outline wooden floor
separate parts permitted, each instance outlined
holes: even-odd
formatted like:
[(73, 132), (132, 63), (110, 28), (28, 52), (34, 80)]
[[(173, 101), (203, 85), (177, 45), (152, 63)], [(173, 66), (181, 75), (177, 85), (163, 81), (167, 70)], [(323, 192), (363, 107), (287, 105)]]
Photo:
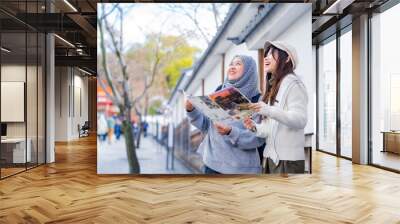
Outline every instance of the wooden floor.
[(400, 154), (392, 153), (393, 152), (388, 152), (374, 151), (373, 158), (373, 159), (374, 164), (380, 165), (382, 166), (391, 168), (396, 170), (400, 170)]
[(36, 167), (38, 165), (34, 164), (29, 164), (28, 162), (27, 167), (28, 168), (25, 168), (25, 164), (19, 165), (17, 166), (19, 167), (11, 167), (1, 168), (0, 173), (1, 171), (1, 178), (6, 178), (6, 177), (14, 175), (19, 173), (22, 172), (26, 171), (26, 169), (32, 169)]
[(57, 144), (56, 163), (39, 167), (21, 174), (0, 181), (0, 223), (184, 223), (393, 223), (400, 223), (400, 175), (368, 166), (352, 165), (350, 161), (340, 159), (321, 153), (314, 153), (314, 173), (310, 175), (297, 175), (286, 178), (278, 176), (234, 176), (216, 177), (194, 176), (148, 176), (144, 177), (130, 176), (97, 176), (96, 171), (96, 139), (92, 137), (68, 144)]
[(1, 168), (1, 175), (2, 179), (4, 177), (10, 176), (17, 173), (22, 172), (26, 170), (25, 167), (23, 168)]

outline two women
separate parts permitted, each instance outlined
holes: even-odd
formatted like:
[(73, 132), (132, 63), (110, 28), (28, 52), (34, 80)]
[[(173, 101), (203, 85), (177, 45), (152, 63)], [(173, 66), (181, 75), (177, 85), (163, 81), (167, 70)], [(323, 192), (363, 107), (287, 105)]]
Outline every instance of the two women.
[(305, 86), (293, 72), (298, 62), (295, 50), (288, 44), (281, 42), (272, 42), (266, 41), (264, 48), (265, 52), (264, 61), (266, 76), (270, 78), (267, 83), (267, 90), (261, 101), (257, 103), (259, 94), (258, 89), (258, 82), (255, 62), (251, 57), (243, 56), (238, 56), (233, 59), (228, 70), (228, 78), (221, 88), (232, 86), (236, 87), (252, 101), (250, 108), (263, 118), (260, 124), (248, 117), (242, 122), (235, 120), (222, 123), (218, 122), (213, 123), (197, 110), (187, 100), (186, 107), (191, 123), (202, 131), (206, 135), (200, 146), (204, 151), (203, 160), (206, 166), (205, 173), (259, 173), (259, 157), (256, 149), (266, 141), (266, 145), (263, 154), (262, 168), (264, 173), (304, 173), (304, 128), (307, 122), (307, 107), (308, 99)]
[(247, 128), (255, 132), (257, 136), (266, 138), (266, 146), (264, 150), (263, 172), (268, 173), (304, 173), (304, 163), (305, 159), (304, 152), (304, 131), (307, 121), (307, 107), (308, 99), (306, 89), (304, 85), (301, 81), (293, 72), (298, 63), (295, 50), (288, 44), (281, 42), (271, 42), (267, 41), (264, 47), (265, 51), (264, 62), (266, 73), (270, 75), (271, 88), (267, 92), (260, 102), (251, 105), (250, 108), (264, 117), (260, 125), (249, 119), (245, 119), (244, 123)]
[[(190, 101), (186, 101), (186, 109), (191, 123), (200, 130), (205, 136), (199, 147), (203, 152), (203, 161), (205, 165), (205, 174), (216, 174), (220, 173), (227, 174), (254, 173), (258, 173), (261, 171), (260, 158), (257, 147), (264, 145), (264, 138), (258, 137), (251, 131), (245, 128), (243, 122), (233, 119), (220, 122), (214, 122), (209, 119), (199, 111), (194, 108)], [(218, 87), (217, 91), (223, 88), (232, 86), (240, 90), (240, 92), (253, 102), (257, 102), (260, 95), (258, 88), (258, 80), (257, 69), (255, 61), (249, 56), (240, 55), (234, 57), (229, 66), (227, 78), (222, 86)]]

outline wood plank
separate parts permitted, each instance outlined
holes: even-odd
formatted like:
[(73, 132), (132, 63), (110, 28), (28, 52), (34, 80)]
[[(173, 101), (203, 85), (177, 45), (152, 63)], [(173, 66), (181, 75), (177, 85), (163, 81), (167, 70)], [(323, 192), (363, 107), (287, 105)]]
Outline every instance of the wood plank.
[(189, 175), (160, 176), (96, 175), (96, 138), (92, 136), (75, 141), (56, 145), (56, 163), (42, 166), (0, 181), (0, 223), (78, 223), (82, 222), (107, 223), (257, 223), (400, 223), (400, 215), (400, 175), (369, 166), (353, 164), (349, 161), (314, 151), (313, 174), (291, 175), (287, 178), (279, 176), (236, 175), (216, 176), (212, 177)]

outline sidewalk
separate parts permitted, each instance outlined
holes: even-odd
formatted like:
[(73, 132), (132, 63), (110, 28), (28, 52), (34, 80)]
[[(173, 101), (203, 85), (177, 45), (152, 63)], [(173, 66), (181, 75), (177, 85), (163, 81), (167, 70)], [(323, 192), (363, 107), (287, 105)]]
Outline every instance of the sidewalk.
[[(159, 144), (150, 136), (146, 137), (147, 138), (142, 137), (141, 142), (141, 147), (136, 150), (141, 170), (141, 174), (190, 174), (193, 172), (183, 165), (180, 160), (175, 158), (174, 163), (174, 170), (166, 170), (166, 160), (167, 152), (165, 148)], [(124, 138), (122, 137), (118, 142), (115, 138), (110, 145), (107, 141), (103, 142), (97, 142), (97, 174), (127, 174), (129, 169), (128, 162), (126, 154)]]

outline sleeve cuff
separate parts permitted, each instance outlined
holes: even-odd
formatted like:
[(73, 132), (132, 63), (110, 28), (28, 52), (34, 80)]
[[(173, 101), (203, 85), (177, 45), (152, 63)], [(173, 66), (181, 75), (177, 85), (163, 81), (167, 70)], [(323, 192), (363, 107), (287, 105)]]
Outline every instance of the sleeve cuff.
[(237, 127), (232, 126), (230, 133), (227, 136), (231, 142), (231, 143), (235, 145), (237, 143), (239, 136), (239, 131)]
[(186, 110), (186, 114), (191, 118), (195, 118), (195, 117), (199, 116), (200, 112), (194, 108), (193, 110), (189, 112), (189, 111)]
[(270, 117), (271, 115), (271, 107), (273, 107), (267, 104), (262, 108), (262, 109), (260, 114), (264, 116)]
[(261, 131), (263, 127), (261, 126), (263, 126), (261, 122), (260, 124), (255, 124), (256, 129), (255, 134), (256, 136), (261, 138), (265, 138), (267, 136), (264, 136), (264, 135)]

